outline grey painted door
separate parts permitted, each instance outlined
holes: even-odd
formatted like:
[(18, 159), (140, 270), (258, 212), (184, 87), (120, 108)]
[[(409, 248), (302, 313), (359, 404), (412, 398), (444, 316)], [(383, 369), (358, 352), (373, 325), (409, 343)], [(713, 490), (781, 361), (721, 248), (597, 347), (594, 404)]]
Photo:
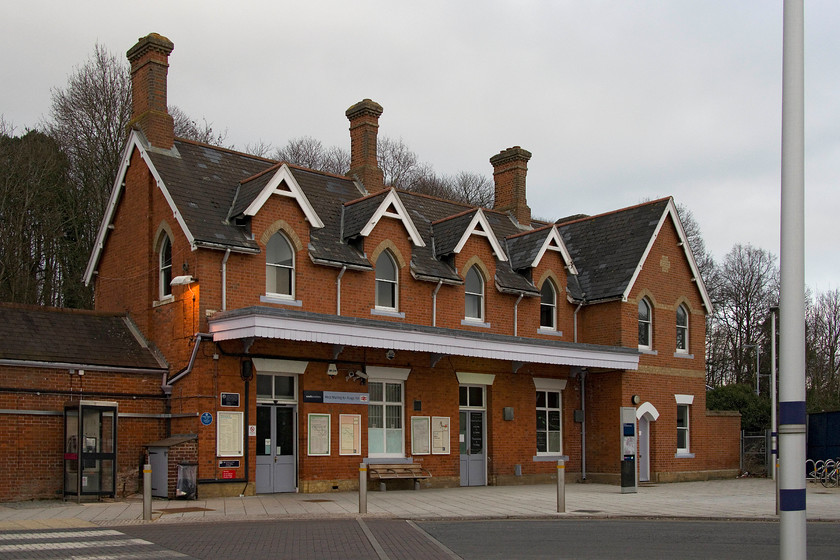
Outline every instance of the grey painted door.
[(292, 492), (296, 491), (296, 438), (295, 407), (278, 405), (257, 405), (256, 493)]
[(647, 415), (643, 415), (639, 420), (638, 429), (638, 456), (639, 482), (648, 482), (650, 478), (649, 447), (649, 435), (650, 423)]
[(460, 467), (461, 486), (479, 486), (486, 485), (486, 452), (484, 422), (484, 411), (471, 411), (461, 411), (459, 415)]

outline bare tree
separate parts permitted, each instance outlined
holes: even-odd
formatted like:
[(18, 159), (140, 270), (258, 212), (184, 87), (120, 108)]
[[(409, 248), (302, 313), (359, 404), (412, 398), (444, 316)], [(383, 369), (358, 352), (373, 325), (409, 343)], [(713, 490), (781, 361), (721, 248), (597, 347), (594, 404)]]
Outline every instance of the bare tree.
[(809, 304), (806, 309), (806, 380), (808, 409), (814, 411), (836, 410), (840, 407), (840, 289), (837, 289), (818, 294)]
[(779, 286), (779, 273), (775, 255), (756, 247), (738, 244), (726, 256), (720, 270), (720, 283), (712, 295), (715, 305), (714, 314), (709, 318), (710, 341), (707, 347), (707, 382), (713, 386), (735, 383), (755, 384), (755, 353), (762, 347), (750, 349), (750, 345), (762, 344), (764, 336), (762, 330), (769, 308), (778, 302)]
[(200, 123), (190, 117), (180, 108), (176, 106), (168, 106), (168, 112), (173, 117), (174, 123), (174, 135), (177, 137), (222, 147), (232, 147), (224, 145), (227, 137), (227, 130), (220, 133), (215, 132), (212, 127), (212, 123), (210, 123), (205, 119)]
[(286, 145), (276, 150), (273, 156), (276, 159), (311, 169), (337, 174), (345, 174), (349, 169), (350, 156), (349, 152), (336, 147), (325, 149), (321, 141), (309, 136), (301, 136), (289, 140)]

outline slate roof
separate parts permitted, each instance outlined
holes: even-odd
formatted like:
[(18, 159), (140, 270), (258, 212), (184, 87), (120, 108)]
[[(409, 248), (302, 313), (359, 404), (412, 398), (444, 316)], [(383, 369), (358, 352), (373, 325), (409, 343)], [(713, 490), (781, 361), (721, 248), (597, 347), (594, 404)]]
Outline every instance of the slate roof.
[(670, 201), (666, 198), (608, 213), (558, 224), (558, 229), (578, 271), (576, 294), (571, 282), (572, 298), (591, 302), (622, 296), (631, 281), (649, 243)]
[[(176, 138), (173, 152), (149, 149), (150, 157), (197, 244), (223, 249), (258, 252), (259, 246), (244, 226), (234, 220), (255, 200), (282, 163)], [(594, 302), (621, 296), (629, 285), (670, 199), (663, 199), (597, 216), (574, 215), (561, 219), (556, 225), (578, 271), (578, 276), (568, 275), (569, 296), (578, 301)], [(371, 270), (372, 265), (357, 245), (348, 241), (358, 236), (390, 190), (368, 195), (351, 179), (289, 165), (290, 171), (324, 225), (310, 230), (309, 255), (315, 263)], [(464, 204), (404, 191), (395, 191), (426, 245), (413, 247), (410, 267), (415, 279), (460, 284), (463, 280), (450, 263), (450, 256), (478, 209)], [(497, 261), (495, 283), (501, 291), (537, 296), (539, 292), (531, 281), (529, 268), (554, 224), (533, 223), (535, 230), (525, 233), (507, 214), (484, 209), (484, 214), (494, 234), (505, 250), (509, 261)]]
[(156, 357), (126, 315), (90, 311), (50, 308), (0, 303), (0, 360), (9, 361), (39, 362), (104, 367), (125, 370), (156, 370), (165, 371), (169, 368)]

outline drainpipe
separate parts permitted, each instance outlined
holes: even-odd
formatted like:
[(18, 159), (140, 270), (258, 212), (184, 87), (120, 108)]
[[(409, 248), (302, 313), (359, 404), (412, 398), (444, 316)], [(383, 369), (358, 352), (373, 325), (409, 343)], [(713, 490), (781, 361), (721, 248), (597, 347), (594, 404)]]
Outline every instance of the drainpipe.
[(221, 309), (222, 311), (226, 310), (226, 264), (228, 260), (231, 250), (227, 249), (223, 258), (221, 265)]
[(578, 341), (578, 313), (584, 303), (582, 301), (577, 307), (573, 313), (574, 323), (574, 342), (577, 343)]
[(524, 296), (524, 291), (519, 296), (515, 303), (514, 310), (514, 336), (517, 336), (518, 330), (518, 306), (520, 302)]
[(586, 481), (586, 416), (585, 393), (585, 384), (586, 372), (583, 368), (580, 373), (581, 405), (583, 418), (581, 424), (581, 468), (582, 480)]
[(436, 325), (436, 300), (438, 292), (444, 281), (440, 280), (439, 281), (433, 292), (433, 305), (432, 326), (435, 327)]
[(337, 289), (337, 308), (336, 315), (341, 317), (341, 279), (347, 268), (346, 266), (342, 266), (341, 270), (337, 277), (336, 283)]

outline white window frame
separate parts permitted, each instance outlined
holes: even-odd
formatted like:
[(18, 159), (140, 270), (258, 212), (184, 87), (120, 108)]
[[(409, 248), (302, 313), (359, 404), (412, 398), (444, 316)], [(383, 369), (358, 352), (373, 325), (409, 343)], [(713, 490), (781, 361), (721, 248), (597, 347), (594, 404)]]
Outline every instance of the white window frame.
[[(677, 458), (692, 458), (695, 456), (690, 452), (691, 432), (691, 423), (690, 419), (694, 396), (688, 395), (676, 394), (675, 398), (677, 406), (677, 450), (675, 456)], [(685, 412), (686, 426), (679, 426), (678, 420), (679, 416), (679, 408), (685, 407)], [(684, 431), (685, 433), (685, 446), (679, 447), (679, 434)]]
[(639, 312), (638, 317), (639, 333), (641, 333), (641, 326), (644, 324), (646, 328), (647, 336), (647, 344), (643, 344), (641, 340), (641, 336), (639, 336), (638, 344), (638, 348), (644, 350), (650, 350), (652, 347), (653, 325), (653, 306), (647, 298), (643, 298), (639, 300), (638, 306), (640, 309), (642, 305), (646, 306), (648, 313), (648, 320), (643, 320)]
[[(485, 302), (486, 282), (478, 266), (472, 265), (465, 276), (465, 320), (472, 321), (483, 322), (485, 317)], [(470, 296), (477, 298), (479, 302), (478, 309), (478, 317), (471, 316), (467, 314), (467, 301)], [(480, 292), (471, 292), (467, 291), (467, 279), (471, 273), (474, 273), (477, 277), (480, 283)]]
[[(266, 245), (266, 297), (287, 300), (294, 300), (296, 288), (296, 256), (294, 246), (286, 235), (282, 231), (278, 231), (271, 236)], [(290, 270), (290, 286), (289, 284), (290, 293), (287, 294), (270, 291), (268, 286), (269, 278), (269, 267), (274, 267), (279, 269)], [(268, 246), (278, 235), (287, 246), (291, 254), (291, 266), (268, 262)]]
[[(158, 252), (159, 272), (159, 299), (162, 301), (173, 297), (171, 285), (173, 267), (172, 244), (168, 234), (164, 233), (161, 239)], [(164, 253), (167, 245), (169, 249), (169, 261), (168, 265), (164, 263)]]
[[(377, 263), (375, 275), (375, 308), (380, 310), (393, 311), (398, 311), (399, 305), (399, 268), (396, 261), (389, 251), (387, 249), (381, 253), (377, 259)], [(394, 306), (382, 305), (379, 300), (379, 289), (380, 283), (391, 285)], [(394, 279), (384, 278), (380, 277), (380, 270), (379, 263), (383, 258), (388, 260), (393, 267), (394, 275)]]
[[(689, 314), (685, 305), (681, 304), (677, 306), (676, 317), (676, 331), (677, 335), (676, 340), (676, 352), (681, 353), (688, 353), (689, 345)], [(681, 310), (685, 316), (685, 325), (680, 325), (679, 315)], [(684, 346), (680, 348), (680, 331), (683, 330), (683, 340)]]
[[(539, 328), (542, 330), (557, 330), (557, 290), (550, 279), (546, 279), (541, 290), (540, 309)], [(544, 307), (550, 308), (551, 314), (551, 325), (544, 325), (542, 320)], [(543, 292), (547, 286), (550, 291), (552, 298), (551, 303), (545, 303), (543, 300)]]
[[(567, 383), (567, 379), (541, 378), (534, 378), (535, 394), (541, 392), (546, 393), (546, 407), (536, 407), (534, 412), (546, 411), (546, 427), (548, 420), (547, 415), (548, 411), (559, 411), (560, 425), (559, 429), (560, 437), (560, 451), (539, 451), (537, 448), (536, 457), (563, 456), (563, 449), (564, 445), (563, 436), (563, 414), (562, 410), (563, 398), (563, 392)], [(558, 407), (547, 407), (548, 397), (547, 393), (558, 393)], [(548, 429), (546, 429), (546, 443), (548, 448)], [(536, 440), (534, 441), (536, 450)], [(535, 436), (536, 434), (536, 425), (535, 427)]]
[[(405, 384), (411, 369), (384, 367), (368, 367), (366, 372), (368, 376), (368, 392), (371, 384), (381, 382), (383, 401), (368, 401), (368, 428), (367, 435), (368, 439), (367, 454), (369, 458), (405, 458), (406, 415), (405, 402), (406, 398), (405, 389)], [(384, 426), (387, 419), (386, 405), (394, 405), (398, 403), (386, 401), (386, 384), (400, 384), (400, 417), (401, 425), (400, 450), (396, 452), (370, 453), (370, 446), (371, 439), (370, 416), (371, 407), (382, 406), (383, 431), (382, 433), (384, 450), (387, 445), (387, 437)]]

